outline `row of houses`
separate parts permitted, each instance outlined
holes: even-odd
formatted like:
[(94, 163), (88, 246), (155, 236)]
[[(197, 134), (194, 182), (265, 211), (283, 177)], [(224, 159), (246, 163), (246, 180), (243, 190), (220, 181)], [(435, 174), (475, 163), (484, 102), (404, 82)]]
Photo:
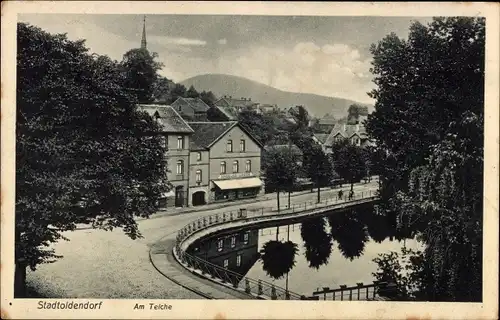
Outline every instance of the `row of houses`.
[(264, 192), (263, 184), (260, 178), (261, 156), (262, 144), (236, 121), (211, 122), (205, 121), (187, 121), (179, 114), (174, 106), (158, 105), (139, 105), (140, 109), (146, 112), (161, 125), (161, 132), (167, 152), (168, 166), (168, 179), (174, 188), (163, 199), (163, 206), (171, 207), (194, 206), (217, 202), (253, 197)]

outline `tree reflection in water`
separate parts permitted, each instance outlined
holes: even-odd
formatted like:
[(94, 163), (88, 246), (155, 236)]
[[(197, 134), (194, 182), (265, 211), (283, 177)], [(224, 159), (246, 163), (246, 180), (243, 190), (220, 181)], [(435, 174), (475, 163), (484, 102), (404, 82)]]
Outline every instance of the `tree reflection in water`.
[(260, 252), (263, 265), (263, 270), (271, 277), (275, 279), (281, 278), (291, 270), (295, 265), (295, 256), (298, 251), (297, 244), (291, 241), (282, 242), (274, 240), (270, 240), (264, 244)]
[(367, 234), (365, 225), (358, 214), (354, 210), (350, 211), (340, 212), (331, 215), (328, 217), (331, 230), (331, 237), (338, 242), (338, 248), (342, 253), (345, 258), (352, 260), (361, 256), (364, 252), (365, 244), (369, 239)]
[(330, 234), (326, 232), (325, 228), (326, 226), (325, 218), (321, 217), (312, 219), (302, 222), (301, 227), (301, 235), (304, 242), (306, 260), (308, 261), (310, 267), (317, 269), (322, 265), (327, 263), (332, 251), (332, 243)]

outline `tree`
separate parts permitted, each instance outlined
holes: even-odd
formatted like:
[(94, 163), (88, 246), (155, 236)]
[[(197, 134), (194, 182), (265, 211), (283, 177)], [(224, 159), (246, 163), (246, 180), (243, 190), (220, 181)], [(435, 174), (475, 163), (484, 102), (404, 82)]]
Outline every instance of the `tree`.
[(170, 92), (175, 84), (170, 80), (165, 77), (159, 76), (158, 76), (156, 80), (153, 84), (152, 97), (152, 101), (156, 103), (160, 103), (165, 104), (171, 103), (171, 101)]
[(162, 148), (160, 137), (155, 135), (159, 127), (149, 116), (137, 110), (135, 97), (124, 88), (125, 78), (119, 64), (104, 56), (90, 55), (83, 41), (69, 41), (65, 35), (52, 35), (32, 26), (21, 23), (17, 25), (17, 115), (16, 132), (15, 297), (24, 297), (27, 266), (34, 270), (39, 264), (52, 262), (59, 257), (49, 245), (64, 238), (61, 232), (74, 230), (79, 223), (89, 223), (95, 228), (107, 230), (121, 227), (132, 240), (141, 236), (134, 216), (146, 217), (157, 210), (157, 201), (169, 188), (166, 176), (165, 152)]
[(200, 93), (199, 98), (205, 102), (208, 106), (213, 107), (214, 103), (216, 102), (216, 98), (212, 91), (208, 91), (208, 92), (204, 90)]
[(372, 70), (378, 87), (370, 95), (376, 99), (375, 112), (369, 116), (367, 130), (381, 150), (386, 162), (382, 172), (382, 184), (381, 195), (386, 211), (400, 212), (400, 227), (417, 227), (419, 237), (426, 245), (423, 256), (431, 269), (429, 278), (425, 285), (429, 300), (462, 301), (482, 301), (482, 205), (484, 88), (485, 38), (485, 18), (454, 17), (450, 18), (436, 18), (426, 26), (415, 22), (411, 27), (408, 41), (402, 40), (392, 33), (370, 49), (374, 56)]
[[(394, 251), (388, 253), (380, 254), (373, 260), (377, 265), (377, 272), (372, 273), (376, 280), (381, 282), (392, 283), (396, 285), (395, 291), (391, 294), (393, 299), (402, 300), (427, 300), (425, 288), (428, 271), (428, 266), (421, 251), (416, 251), (409, 249), (403, 247), (400, 254)], [(382, 294), (381, 290), (379, 288), (379, 294)]]
[(276, 135), (277, 131), (273, 125), (273, 121), (267, 115), (260, 114), (253, 110), (245, 109), (238, 113), (238, 121), (247, 128), (252, 134), (256, 138), (263, 144), (266, 145)]
[(191, 85), (187, 91), (186, 90), (185, 97), (188, 98), (198, 98), (200, 95), (192, 85)]
[(340, 175), (343, 179), (351, 184), (351, 190), (352, 192), (354, 182), (366, 176), (367, 170), (362, 148), (352, 144), (346, 139), (333, 143), (332, 149), (331, 158), (335, 172)]
[(295, 130), (302, 131), (308, 130), (310, 118), (310, 116), (308, 112), (305, 108), (304, 106), (295, 106), (297, 107), (290, 108), (290, 114), (294, 119), (296, 123), (296, 127)]
[(141, 48), (139, 49), (133, 49), (124, 54), (121, 64), (122, 69), (125, 74), (125, 80), (124, 85), (135, 94), (139, 103), (151, 103), (153, 100), (154, 85), (158, 78), (157, 72), (161, 69), (162, 64), (154, 60), (159, 56), (155, 53), (151, 53), (145, 49)]
[(463, 112), (469, 110), (477, 114), (481, 114), (484, 104), (484, 56), (485, 22), (484, 18), (452, 17), (454, 18), (436, 18), (427, 27), (417, 22), (410, 27), (409, 40), (403, 40), (391, 33), (377, 44), (373, 44), (370, 50), (373, 55), (373, 67), (371, 71), (375, 77), (374, 81), (377, 86), (369, 95), (376, 100), (374, 112), (368, 116), (367, 131), (378, 147), (387, 152), (391, 163), (383, 173), (384, 179), (382, 187), (387, 189), (389, 199), (398, 190), (407, 190), (410, 173), (412, 169), (424, 164), (430, 153), (430, 148), (444, 138), (450, 122), (458, 120)]
[(291, 148), (284, 148), (270, 147), (266, 149), (263, 158), (264, 179), (266, 187), (276, 191), (277, 195), (277, 202), (278, 212), (280, 209), (279, 193), (285, 191), (290, 191), (291, 186), (295, 185), (299, 171), (298, 158)]
[(353, 209), (351, 212), (339, 212), (328, 217), (329, 222), (331, 229), (331, 236), (333, 240), (337, 241), (339, 249), (345, 258), (352, 260), (359, 257), (363, 254), (366, 242), (368, 241), (368, 237), (365, 224), (356, 213)]
[(184, 85), (178, 83), (174, 85), (170, 92), (170, 99), (169, 104), (174, 102), (175, 101), (180, 97), (186, 97), (186, 89)]
[(319, 217), (302, 222), (301, 227), (301, 235), (304, 242), (305, 254), (306, 259), (309, 263), (310, 267), (317, 269), (322, 265), (327, 264), (332, 251), (332, 246), (331, 235), (325, 231), (326, 223), (324, 217)]
[(297, 245), (291, 241), (282, 242), (273, 240), (270, 240), (264, 244), (260, 252), (264, 271), (270, 276), (275, 279), (280, 279), (292, 269), (295, 265), (295, 256), (298, 251)]

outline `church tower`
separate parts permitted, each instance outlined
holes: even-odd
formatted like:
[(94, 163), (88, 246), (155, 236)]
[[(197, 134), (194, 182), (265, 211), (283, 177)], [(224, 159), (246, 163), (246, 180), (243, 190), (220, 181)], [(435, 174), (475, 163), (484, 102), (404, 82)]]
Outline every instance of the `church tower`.
[(147, 49), (146, 33), (145, 24), (146, 19), (144, 15), (143, 20), (143, 28), (141, 44), (141, 49)]

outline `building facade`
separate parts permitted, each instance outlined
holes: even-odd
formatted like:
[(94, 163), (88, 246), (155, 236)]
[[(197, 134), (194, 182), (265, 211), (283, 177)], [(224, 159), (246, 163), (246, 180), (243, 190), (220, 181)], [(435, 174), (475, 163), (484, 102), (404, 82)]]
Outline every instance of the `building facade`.
[(174, 206), (181, 207), (188, 205), (189, 176), (188, 172), (189, 164), (190, 150), (189, 152), (190, 138), (193, 130), (171, 106), (159, 105), (139, 105), (139, 109), (147, 112), (150, 116), (161, 124), (163, 140), (166, 148), (167, 166), (168, 170), (167, 177), (169, 181), (173, 185), (173, 189), (165, 195), (161, 202), (162, 206), (170, 207)]
[(263, 192), (263, 186), (260, 176), (261, 155), (262, 145), (246, 130), (236, 122), (190, 122), (189, 124), (194, 131), (191, 140), (191, 159), (198, 159), (190, 163), (190, 174), (194, 177), (196, 182), (189, 182), (192, 187), (191, 193), (191, 205), (232, 200), (254, 197)]

